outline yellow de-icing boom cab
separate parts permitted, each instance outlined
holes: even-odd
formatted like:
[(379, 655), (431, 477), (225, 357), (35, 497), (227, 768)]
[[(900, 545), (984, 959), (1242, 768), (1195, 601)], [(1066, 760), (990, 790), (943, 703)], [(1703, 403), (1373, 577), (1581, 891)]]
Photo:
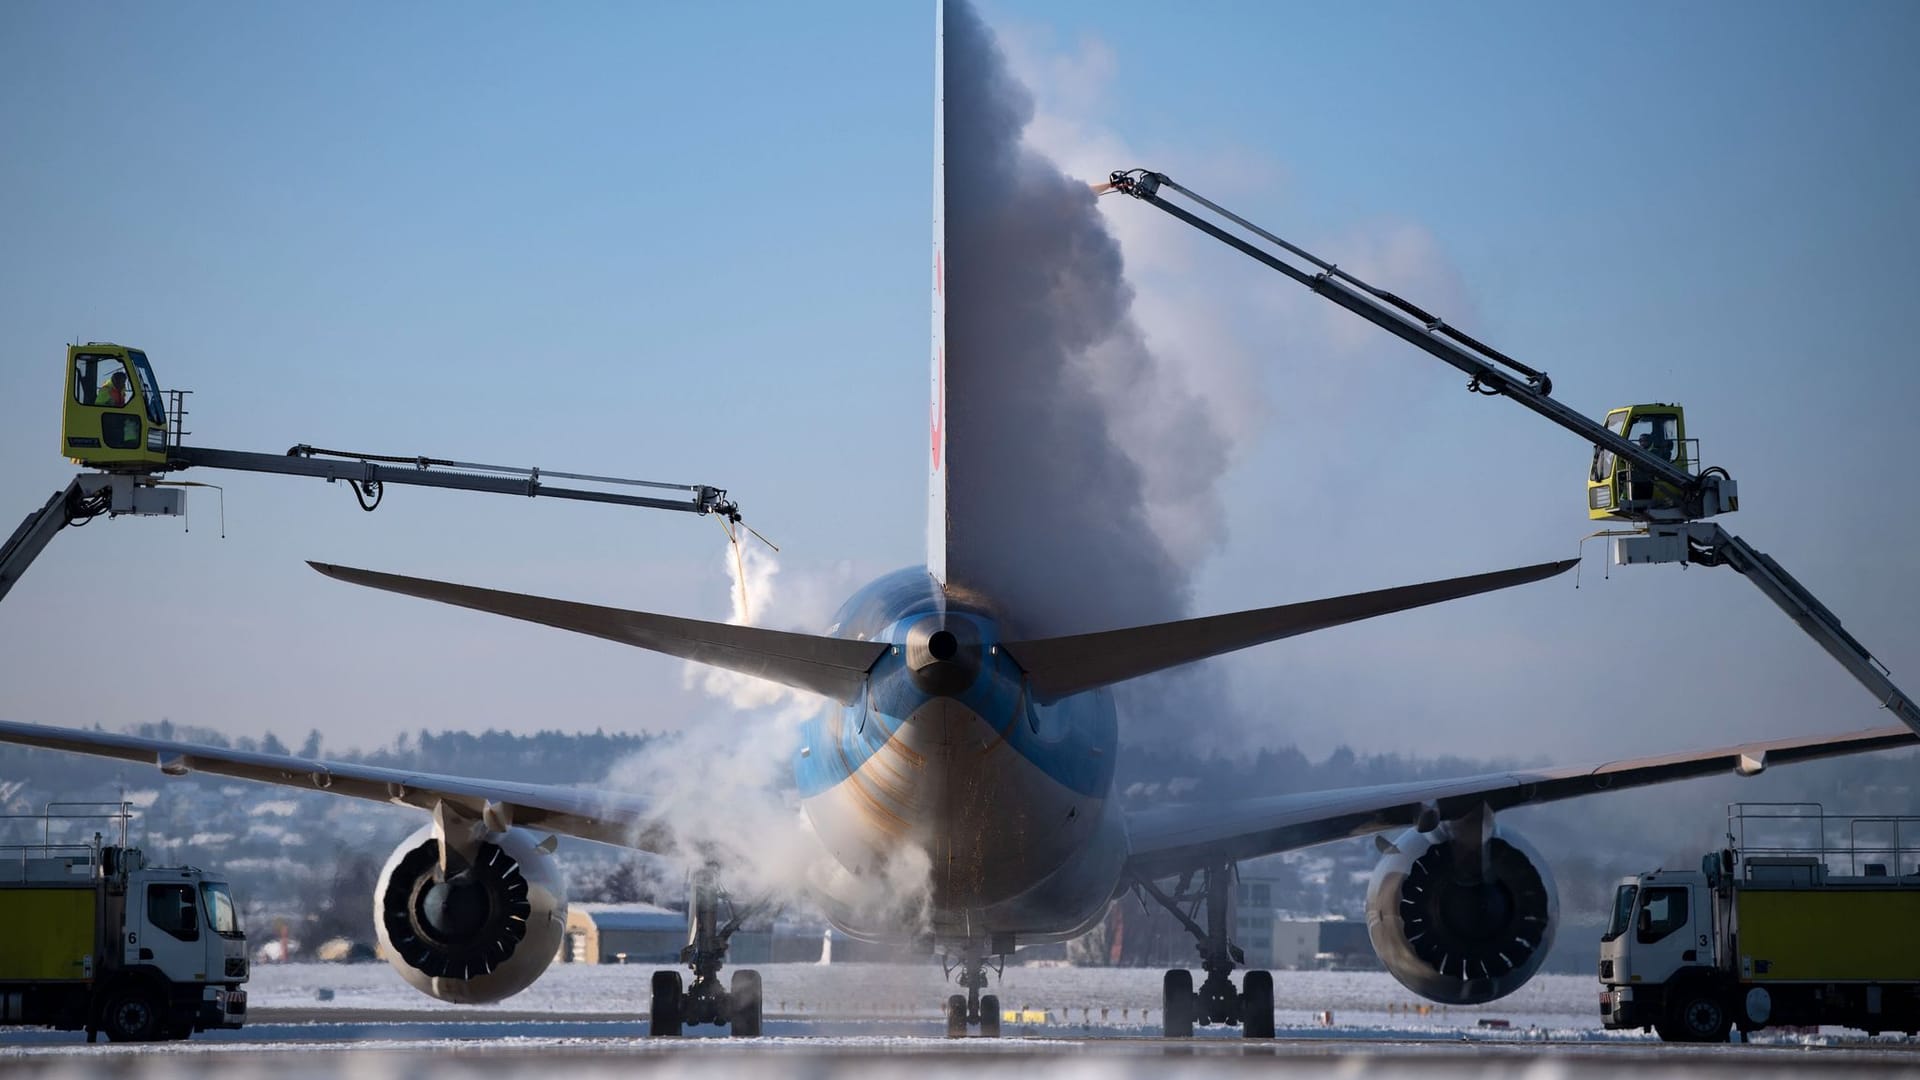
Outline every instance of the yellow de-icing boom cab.
[[(1619, 460), (1616, 454), (1603, 447), (1595, 447), (1587, 487), (1590, 519), (1639, 521), (1676, 520), (1681, 516), (1681, 493), (1670, 483), (1634, 478), (1631, 462)], [(1682, 408), (1676, 404), (1655, 403), (1630, 406), (1610, 411), (1605, 420), (1607, 430), (1664, 457), (1684, 470), (1692, 471)]]
[(149, 471), (166, 465), (168, 444), (168, 415), (162, 395), (144, 351), (108, 343), (91, 343), (68, 347), (62, 433), (62, 453), (79, 464), (115, 471)]

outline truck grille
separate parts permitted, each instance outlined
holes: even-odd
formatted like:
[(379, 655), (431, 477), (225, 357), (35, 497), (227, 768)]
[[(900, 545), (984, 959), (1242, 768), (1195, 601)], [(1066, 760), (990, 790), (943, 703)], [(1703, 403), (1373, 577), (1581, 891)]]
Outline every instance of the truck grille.
[(245, 978), (247, 974), (248, 962), (245, 957), (227, 957), (224, 962), (224, 973), (227, 978)]

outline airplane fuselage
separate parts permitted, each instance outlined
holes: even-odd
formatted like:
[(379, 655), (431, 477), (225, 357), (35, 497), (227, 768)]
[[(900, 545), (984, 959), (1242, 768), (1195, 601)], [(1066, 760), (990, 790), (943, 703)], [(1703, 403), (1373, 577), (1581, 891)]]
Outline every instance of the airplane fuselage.
[[(918, 931), (950, 946), (1014, 935), (1021, 945), (1071, 939), (1097, 923), (1118, 887), (1127, 849), (1125, 826), (1111, 795), (1119, 732), (1112, 694), (1100, 689), (1041, 705), (1030, 698), (1021, 672), (1000, 647), (1000, 625), (987, 606), (947, 594), (922, 567), (884, 575), (852, 596), (827, 632), (835, 636), (890, 643), (857, 702), (825, 709), (806, 725), (796, 763), (798, 789), (810, 824), (844, 874), (816, 885), (830, 917), (843, 933), (883, 941)], [(924, 859), (929, 908), (917, 925), (903, 925), (900, 908), (872, 902), (873, 884), (913, 874)]]

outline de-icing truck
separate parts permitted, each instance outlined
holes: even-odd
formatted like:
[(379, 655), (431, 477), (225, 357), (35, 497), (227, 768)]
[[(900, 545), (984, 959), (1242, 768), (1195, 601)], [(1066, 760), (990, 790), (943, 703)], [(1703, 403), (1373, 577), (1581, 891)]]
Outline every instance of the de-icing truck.
[(1621, 882), (1600, 951), (1601, 1015), (1607, 1029), (1650, 1028), (1667, 1041), (1725, 1042), (1732, 1027), (1747, 1033), (1771, 1027), (1841, 1026), (1875, 1033), (1920, 1031), (1920, 822), (1920, 816), (1833, 816), (1816, 804), (1746, 804), (1729, 807), (1728, 847), (1704, 857), (1698, 870), (1649, 872)]
[[(42, 831), (38, 843), (0, 843), (0, 1011), (0, 1023), (87, 1031), (90, 1042), (102, 1030), (114, 1041), (181, 1040), (202, 1029), (241, 1027), (245, 1017), (249, 951), (227, 883), (218, 876), (193, 867), (150, 868), (140, 850), (126, 845), (127, 808), (119, 803), (113, 814), (77, 810), (102, 804), (53, 804), (32, 819)], [(62, 843), (53, 833), (77, 820), (118, 819), (121, 843), (109, 844), (96, 832), (88, 842)], [(28, 819), (8, 814), (16, 826)]]

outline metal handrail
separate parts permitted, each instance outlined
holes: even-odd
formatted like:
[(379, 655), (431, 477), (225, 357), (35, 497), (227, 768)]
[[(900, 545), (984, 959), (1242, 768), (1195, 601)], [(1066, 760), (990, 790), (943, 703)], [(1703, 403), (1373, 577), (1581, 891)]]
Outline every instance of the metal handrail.
[[(1889, 880), (1903, 884), (1904, 855), (1916, 858), (1915, 872), (1920, 874), (1920, 815), (1857, 814), (1829, 814), (1819, 802), (1776, 803), (1729, 803), (1727, 839), (1742, 861), (1758, 855), (1799, 856), (1816, 858), (1824, 865), (1844, 859), (1849, 876), (1860, 876), (1863, 861), (1874, 856), (1889, 857)], [(1798, 824), (1815, 828), (1817, 840), (1811, 843), (1749, 843), (1748, 823)], [(1860, 835), (1862, 826), (1891, 826), (1893, 835), (1890, 844)], [(1844, 843), (1838, 842), (1829, 832), (1829, 822), (1846, 825)]]

